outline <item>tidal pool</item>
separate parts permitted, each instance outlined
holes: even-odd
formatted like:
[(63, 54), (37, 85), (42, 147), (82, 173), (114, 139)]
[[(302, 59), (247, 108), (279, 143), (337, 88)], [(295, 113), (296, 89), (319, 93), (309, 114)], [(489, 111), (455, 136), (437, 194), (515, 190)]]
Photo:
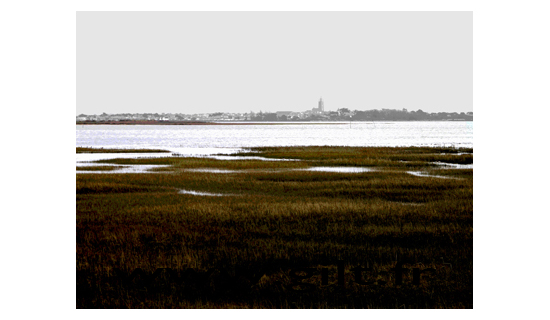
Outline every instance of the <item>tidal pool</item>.
[(76, 173), (84, 173), (105, 174), (110, 174), (133, 173), (162, 173), (164, 172), (150, 171), (152, 169), (167, 167), (170, 167), (170, 165), (121, 165), (115, 164), (93, 163), (77, 163), (77, 167), (80, 166), (122, 166), (122, 168), (111, 170), (106, 170), (102, 171), (94, 170), (86, 171), (88, 170), (79, 170), (77, 169)]
[(216, 173), (235, 173), (248, 172), (245, 170), (234, 170), (226, 169), (206, 168), (197, 168), (195, 169), (185, 169), (186, 172), (197, 172)]
[(188, 190), (181, 189), (179, 192), (181, 194), (188, 194), (198, 196), (234, 196), (234, 194), (227, 194), (213, 193), (203, 192)]
[(407, 171), (407, 173), (415, 176), (424, 177), (429, 177), (445, 179), (459, 179), (455, 177), (442, 176), (438, 175), (431, 175), (423, 172), (417, 171)]
[(436, 162), (432, 162), (435, 164), (442, 166), (443, 168), (448, 167), (458, 169), (473, 169), (473, 164), (458, 164), (452, 163)]
[(378, 170), (374, 168), (362, 167), (309, 167), (311, 168), (295, 169), (293, 170), (304, 171), (325, 172), (347, 173), (356, 173), (369, 172), (376, 171)]

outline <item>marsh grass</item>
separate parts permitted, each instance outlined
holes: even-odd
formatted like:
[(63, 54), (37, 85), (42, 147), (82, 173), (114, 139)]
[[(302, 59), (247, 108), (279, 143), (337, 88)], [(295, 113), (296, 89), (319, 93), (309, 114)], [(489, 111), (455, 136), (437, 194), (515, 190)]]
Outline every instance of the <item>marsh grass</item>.
[[(390, 147), (275, 147), (264, 147), (262, 148), (252, 148), (248, 150), (257, 156), (279, 159), (284, 158), (289, 158), (307, 161), (313, 164), (321, 165), (344, 166), (378, 166), (401, 167), (405, 168), (416, 167), (435, 166), (434, 162), (438, 162), (464, 164), (473, 164), (473, 149), (469, 148), (445, 148), (411, 147), (404, 148)], [(243, 153), (231, 154), (235, 156), (244, 156), (250, 153)]]
[(445, 176), (467, 179), (473, 179), (473, 169), (437, 169), (429, 168), (426, 172), (429, 174)]
[(79, 171), (110, 171), (120, 169), (125, 167), (123, 166), (76, 166), (76, 170)]
[(207, 168), (230, 169), (234, 170), (257, 169), (293, 168), (305, 168), (309, 166), (307, 163), (299, 161), (273, 161), (251, 160), (219, 160), (210, 158), (190, 157), (166, 157), (162, 158), (152, 158), (108, 159), (95, 161), (95, 163), (126, 164), (125, 165), (141, 164), (164, 165), (171, 165), (173, 169), (190, 169)]
[[(429, 174), (455, 176), (461, 179), (444, 179), (411, 176), (399, 164), (399, 149), (376, 151), (314, 147), (283, 150), (273, 147), (278, 157), (303, 159), (299, 162), (221, 161), (187, 158), (173, 162), (173, 173), (160, 175), (140, 174), (104, 175), (98, 174), (77, 174), (77, 308), (472, 308), (473, 264), (473, 170), (439, 169), (427, 165), (421, 168)], [(353, 163), (364, 161), (360, 154), (367, 154), (376, 162), (378, 156), (397, 164), (382, 167), (387, 170), (358, 173), (341, 173), (287, 170), (270, 172), (253, 170), (236, 173), (185, 172), (180, 168), (205, 167), (252, 169), (264, 165), (324, 164), (351, 156)], [(355, 283), (354, 266), (373, 267), (369, 286)], [(238, 193), (239, 197), (204, 197), (177, 193), (181, 189), (217, 193)], [(413, 267), (434, 269), (417, 285), (411, 284)], [(398, 260), (407, 268), (402, 284), (396, 284), (394, 269)], [(298, 268), (310, 268), (311, 275), (299, 281), (294, 272)], [(337, 262), (342, 260), (345, 289), (339, 285)], [(441, 151), (423, 147), (418, 153), (433, 153)], [(452, 269), (441, 264), (441, 257), (452, 263)], [(144, 272), (133, 278), (129, 277), (138, 267)], [(172, 268), (168, 271), (151, 276), (159, 268)], [(327, 284), (323, 283), (323, 267), (328, 271)], [(404, 156), (415, 151), (404, 147)]]

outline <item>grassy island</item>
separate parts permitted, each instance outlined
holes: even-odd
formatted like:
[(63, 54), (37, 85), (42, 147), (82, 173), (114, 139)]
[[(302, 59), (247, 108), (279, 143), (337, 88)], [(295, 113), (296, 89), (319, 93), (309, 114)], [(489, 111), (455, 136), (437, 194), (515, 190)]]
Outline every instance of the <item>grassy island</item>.
[(109, 174), (76, 174), (77, 308), (473, 308), (473, 169), (448, 167), (444, 164), (473, 165), (473, 149), (414, 147), (400, 148), (378, 147), (275, 147), (253, 149), (237, 156), (254, 156), (289, 161), (234, 160), (176, 157), (102, 160), (98, 162), (122, 165), (144, 164), (170, 165), (145, 173)]

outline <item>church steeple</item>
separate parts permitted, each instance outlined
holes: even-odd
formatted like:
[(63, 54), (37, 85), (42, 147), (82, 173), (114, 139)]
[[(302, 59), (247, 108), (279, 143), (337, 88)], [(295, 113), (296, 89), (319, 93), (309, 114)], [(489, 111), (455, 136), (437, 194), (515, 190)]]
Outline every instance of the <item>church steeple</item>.
[(322, 97), (321, 97), (319, 102), (318, 105), (318, 109), (320, 112), (324, 112), (324, 103), (322, 99)]

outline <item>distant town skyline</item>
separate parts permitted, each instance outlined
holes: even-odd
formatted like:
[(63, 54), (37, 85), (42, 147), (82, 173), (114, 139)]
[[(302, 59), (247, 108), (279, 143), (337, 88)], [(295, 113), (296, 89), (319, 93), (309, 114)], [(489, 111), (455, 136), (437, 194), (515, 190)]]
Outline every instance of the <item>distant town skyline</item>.
[(77, 12), (77, 93), (76, 114), (127, 113), (179, 113), (248, 112), (305, 111), (318, 107), (322, 96), (324, 111), (335, 111), (340, 108), (354, 110), (395, 109), (422, 110), (426, 112), (473, 112), (473, 27), (472, 12)]

